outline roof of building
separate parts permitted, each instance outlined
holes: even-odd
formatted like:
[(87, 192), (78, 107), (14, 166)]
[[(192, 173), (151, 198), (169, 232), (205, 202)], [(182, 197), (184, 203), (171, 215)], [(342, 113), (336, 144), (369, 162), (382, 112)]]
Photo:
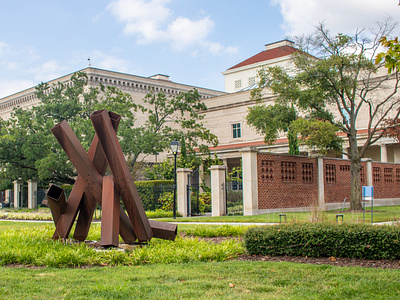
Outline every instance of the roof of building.
[(282, 42), (275, 43), (277, 47), (271, 48), (272, 44), (268, 45), (266, 45), (266, 50), (263, 51), (249, 58), (230, 68), (227, 70), (230, 70), (245, 66), (254, 64), (259, 62), (266, 61), (274, 59), (281, 57), (288, 56), (299, 50), (297, 48), (293, 47), (293, 43), (292, 43), (288, 41), (283, 41), (288, 43), (286, 43), (282, 45)]

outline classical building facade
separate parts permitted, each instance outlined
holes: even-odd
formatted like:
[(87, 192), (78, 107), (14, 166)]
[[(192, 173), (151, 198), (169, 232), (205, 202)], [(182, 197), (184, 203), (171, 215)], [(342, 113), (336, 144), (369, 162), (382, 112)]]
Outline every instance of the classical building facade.
[[(149, 77), (144, 77), (89, 67), (82, 70), (88, 77), (88, 87), (99, 87), (100, 84), (114, 86), (131, 95), (134, 100), (140, 103), (150, 89), (170, 95), (175, 95), (196, 88), (209, 109), (204, 115), (204, 125), (219, 138), (219, 146), (212, 149), (224, 163), (228, 167), (228, 171), (241, 164), (242, 150), (251, 148), (262, 152), (281, 153), (288, 153), (288, 144), (286, 136), (283, 132), (273, 145), (266, 145), (263, 141), (263, 137), (252, 128), (248, 126), (245, 120), (249, 107), (256, 104), (250, 97), (251, 89), (257, 85), (257, 74), (261, 68), (278, 65), (290, 69), (293, 64), (291, 55), (297, 50), (291, 41), (285, 40), (266, 45), (263, 51), (239, 63), (223, 72), (225, 80), (225, 91), (219, 91), (176, 83), (170, 80), (169, 76), (160, 74)], [(5, 119), (9, 118), (13, 108), (17, 106), (25, 108), (40, 104), (35, 95), (35, 87), (28, 89), (0, 99), (0, 117)], [(365, 157), (371, 158), (375, 161), (400, 163), (400, 148), (398, 142), (389, 138), (383, 138), (376, 144), (370, 147), (366, 152)], [(361, 111), (357, 124), (359, 145), (366, 139), (368, 116), (366, 111)], [(48, 82), (50, 86), (58, 82), (69, 85), (72, 73)], [(274, 104), (275, 96), (270, 92), (266, 91), (263, 98), (264, 104)], [(328, 153), (327, 157), (336, 158), (343, 157), (335, 153)], [(158, 162), (166, 157), (165, 153), (158, 156)], [(307, 148), (300, 148), (302, 154), (307, 154)], [(147, 161), (156, 161), (155, 157), (148, 156)], [(144, 122), (144, 118), (138, 117), (138, 122)], [(344, 148), (349, 147), (345, 138)], [(335, 113), (335, 107), (331, 109)], [(339, 119), (339, 113), (336, 114)]]

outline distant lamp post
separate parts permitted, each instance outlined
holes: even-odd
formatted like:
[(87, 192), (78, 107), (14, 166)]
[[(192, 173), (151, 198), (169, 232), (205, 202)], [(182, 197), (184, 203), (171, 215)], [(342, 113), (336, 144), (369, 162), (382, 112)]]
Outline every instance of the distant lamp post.
[(180, 145), (179, 141), (173, 140), (175, 141), (171, 141), (170, 146), (172, 152), (174, 156), (174, 176), (173, 195), (173, 217), (175, 220), (176, 216), (176, 187), (177, 189), (176, 182), (176, 162), (177, 154), (179, 150)]

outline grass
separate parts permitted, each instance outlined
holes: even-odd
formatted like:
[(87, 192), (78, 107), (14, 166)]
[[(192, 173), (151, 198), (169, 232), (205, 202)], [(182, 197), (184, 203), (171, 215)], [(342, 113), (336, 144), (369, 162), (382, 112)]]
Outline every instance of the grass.
[[(363, 212), (354, 213), (345, 208), (343, 213), (341, 210), (327, 211), (323, 211), (313, 210), (309, 212), (286, 212), (287, 222), (291, 223), (296, 222), (309, 222), (313, 220), (321, 221), (336, 222), (336, 215), (340, 214), (344, 215), (343, 221), (349, 223), (363, 223)], [(267, 214), (250, 216), (229, 216), (207, 217), (208, 216), (191, 218), (177, 218), (175, 221), (180, 222), (238, 222), (251, 223), (249, 222), (258, 223), (279, 223), (279, 213), (271, 213)], [(400, 206), (381, 206), (379, 207), (374, 207), (374, 222), (379, 222), (400, 221)], [(371, 214), (369, 211), (365, 213), (365, 222), (370, 223), (371, 221)], [(175, 219), (169, 218), (164, 218), (163, 221), (173, 222)]]
[[(157, 212), (146, 212), (149, 218), (163, 218), (158, 220), (170, 222), (236, 222), (273, 223), (279, 223), (279, 213), (274, 213), (251, 216), (241, 216), (243, 215), (212, 217), (206, 216), (185, 218), (179, 217), (176, 219), (171, 218), (172, 212), (155, 211)], [(343, 212), (341, 210), (327, 211), (320, 211), (315, 209), (308, 212), (286, 212), (287, 222), (291, 223), (296, 222), (325, 221), (332, 222), (336, 222), (336, 215), (339, 214), (344, 214), (343, 222), (348, 223), (363, 223), (363, 212), (354, 213), (345, 208)], [(22, 210), (0, 209), (0, 218), (5, 219), (15, 219), (28, 220), (32, 219), (39, 220), (52, 220), (51, 214), (49, 208), (41, 208), (38, 210)], [(400, 221), (400, 206), (381, 206), (379, 207), (374, 207), (374, 222), (379, 222)], [(369, 211), (365, 213), (365, 222), (370, 223), (371, 221), (371, 214)], [(95, 216), (99, 217), (100, 215), (98, 210)]]
[[(327, 265), (312, 265), (289, 263), (242, 261), (230, 260), (244, 251), (240, 242), (232, 239), (219, 246), (210, 242), (200, 241), (195, 238), (178, 238), (176, 242), (165, 241), (154, 239), (147, 246), (129, 251), (96, 251), (83, 244), (64, 244), (50, 239), (54, 229), (54, 223), (36, 223), (1, 221), (0, 226), (0, 263), (5, 264), (4, 258), (14, 259), (13, 263), (40, 267), (0, 267), (0, 299), (204, 299), (398, 299), (400, 295), (400, 270), (388, 270), (351, 267), (338, 267)], [(180, 232), (196, 236), (238, 236), (249, 227), (241, 226), (199, 226), (188, 223), (178, 226)], [(88, 239), (98, 240), (100, 236), (100, 224), (93, 224), (90, 230)]]
[[(49, 208), (45, 207), (41, 207), (37, 209), (17, 208), (19, 209), (9, 208), (0, 209), (0, 219), (21, 220), (29, 220), (48, 221), (52, 221), (53, 219)], [(148, 218), (152, 219), (161, 218), (172, 218), (173, 212), (167, 211), (157, 210), (155, 211), (150, 211), (146, 212)], [(93, 216), (93, 220), (101, 220), (101, 209), (96, 209)]]
[(399, 270), (391, 270), (371, 269), (355, 267), (337, 267), (326, 265), (309, 265), (289, 263), (229, 261), (227, 262), (198, 262), (174, 264), (143, 265), (132, 267), (121, 266), (115, 267), (95, 267), (87, 269), (65, 269), (43, 268), (36, 269), (0, 267), (0, 276), (2, 280), (0, 287), (0, 294), (3, 299), (160, 299), (398, 299), (400, 295)]
[[(190, 237), (182, 238), (177, 238), (174, 242), (157, 239), (153, 239), (146, 245), (136, 247), (126, 251), (115, 250), (103, 251), (97, 251), (83, 243), (53, 241), (51, 238), (54, 231), (54, 224), (35, 226), (15, 227), (13, 222), (6, 230), (0, 229), (0, 265), (20, 264), (31, 266), (69, 267), (119, 265), (134, 265), (164, 263), (171, 263), (203, 261), (224, 261), (235, 257), (240, 254), (245, 252), (242, 243), (235, 239), (229, 239), (217, 244), (210, 242)], [(87, 239), (99, 241), (100, 237), (100, 224), (92, 224)]]

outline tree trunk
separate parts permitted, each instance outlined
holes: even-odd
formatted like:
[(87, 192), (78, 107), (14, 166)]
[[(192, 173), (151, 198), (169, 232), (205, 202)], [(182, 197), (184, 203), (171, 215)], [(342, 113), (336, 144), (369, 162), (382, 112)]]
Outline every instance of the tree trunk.
[(349, 136), (349, 143), (350, 147), (349, 152), (350, 164), (351, 182), (350, 205), (351, 210), (362, 210), (361, 197), (361, 158), (359, 155), (357, 145), (356, 134)]

